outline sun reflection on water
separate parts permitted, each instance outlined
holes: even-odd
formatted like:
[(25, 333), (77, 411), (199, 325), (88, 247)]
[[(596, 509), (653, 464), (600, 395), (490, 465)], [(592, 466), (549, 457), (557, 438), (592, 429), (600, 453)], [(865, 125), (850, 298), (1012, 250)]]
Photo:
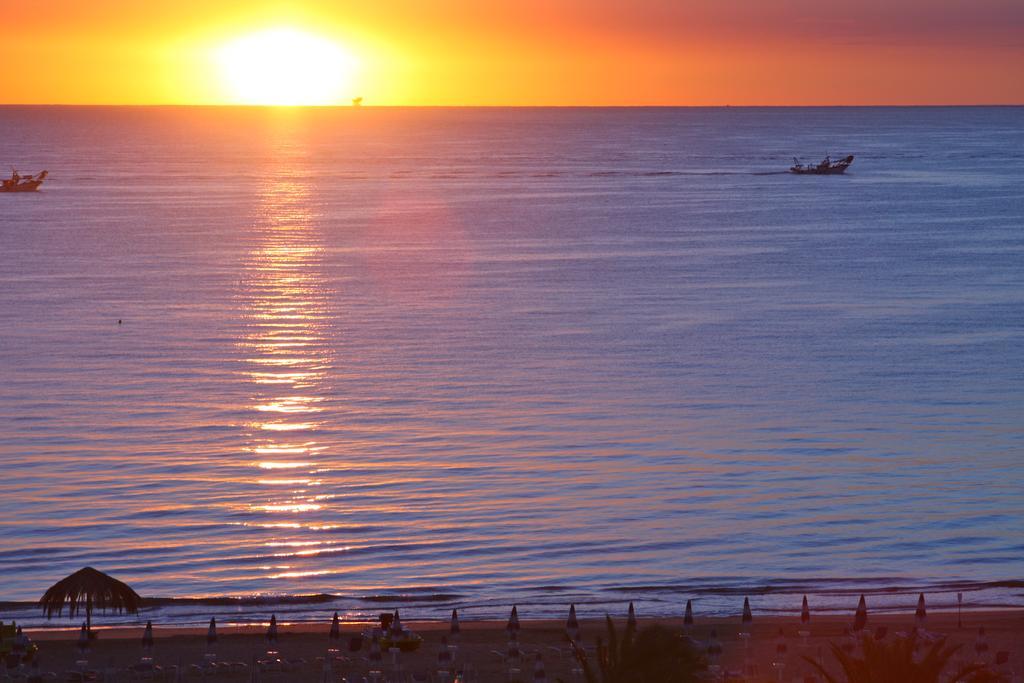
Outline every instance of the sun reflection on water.
[[(245, 286), (247, 335), (238, 343), (244, 354), (245, 376), (252, 386), (251, 418), (248, 424), (248, 450), (254, 457), (252, 467), (261, 472), (281, 472), (284, 476), (257, 476), (252, 479), (264, 492), (246, 507), (249, 513), (267, 518), (246, 525), (280, 531), (264, 541), (268, 557), (317, 555), (320, 541), (295, 541), (285, 534), (306, 527), (297, 517), (318, 513), (326, 498), (311, 494), (323, 482), (315, 476), (319, 466), (316, 460), (325, 448), (316, 438), (320, 425), (316, 417), (323, 409), (325, 375), (332, 362), (326, 329), (328, 293), (322, 271), (323, 245), (307, 176), (288, 173), (268, 176), (260, 192), (259, 209), (253, 228), (258, 240), (247, 257)], [(267, 570), (292, 570), (268, 576), (281, 579), (312, 575), (294, 568), (268, 565)], [(284, 555), (274, 548), (303, 546)], [(274, 518), (285, 518), (285, 522), (270, 521)]]

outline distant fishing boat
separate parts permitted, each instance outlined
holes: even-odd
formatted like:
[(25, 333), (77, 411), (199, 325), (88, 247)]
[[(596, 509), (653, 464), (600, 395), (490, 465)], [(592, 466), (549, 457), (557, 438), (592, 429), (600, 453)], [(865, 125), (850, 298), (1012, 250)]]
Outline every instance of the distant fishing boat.
[(21, 175), (16, 171), (12, 171), (12, 177), (0, 181), (0, 192), (32, 192), (36, 191), (48, 175), (48, 171), (45, 170), (37, 174)]
[(803, 164), (796, 158), (794, 158), (794, 164), (790, 169), (791, 172), (797, 174), (813, 174), (817, 175), (842, 174), (852, 163), (854, 159), (854, 155), (850, 155), (838, 161), (833, 161), (827, 156), (823, 161), (816, 165), (810, 164)]

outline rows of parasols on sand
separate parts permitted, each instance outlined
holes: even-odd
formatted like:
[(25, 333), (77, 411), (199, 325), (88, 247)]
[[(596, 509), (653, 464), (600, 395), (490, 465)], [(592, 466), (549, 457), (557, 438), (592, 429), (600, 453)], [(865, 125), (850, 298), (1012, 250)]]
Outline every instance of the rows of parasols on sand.
[[(218, 657), (217, 619), (211, 618), (206, 634), (206, 650), (200, 661), (162, 666), (155, 661), (153, 625), (147, 622), (142, 638), (142, 655), (128, 667), (96, 669), (89, 660), (96, 634), (90, 629), (93, 608), (137, 613), (142, 600), (128, 585), (88, 567), (53, 586), (40, 601), (47, 615), (59, 614), (66, 606), (72, 616), (86, 612), (77, 641), (75, 666), (64, 674), (67, 681), (165, 680), (180, 681), (229, 676), (257, 681), (265, 677), (272, 680), (368, 681), (382, 683), (432, 681), (448, 683), (483, 680), (474, 669), (482, 653), (460, 645), (461, 629), (457, 610), (452, 611), (450, 622), (428, 667), (423, 656), (407, 657), (421, 649), (423, 638), (405, 627), (398, 611), (381, 614), (378, 623), (358, 633), (342, 633), (339, 615), (335, 612), (328, 628), (326, 649), (312, 661), (284, 655), (278, 647), (279, 629), (276, 615), (271, 615), (260, 651), (244, 661)], [(549, 679), (544, 657), (557, 661), (557, 671), (578, 682), (587, 678), (588, 662), (607, 660), (607, 647), (600, 642), (586, 643), (574, 605), (569, 606), (562, 641), (528, 651), (520, 642), (521, 628), (517, 606), (512, 608), (505, 627), (507, 638), (504, 650), (489, 649), (483, 654), (499, 662), (504, 680), (544, 683)], [(692, 601), (687, 600), (681, 626), (688, 648), (699, 654), (707, 680), (766, 680), (752, 652), (753, 616), (749, 600), (744, 598), (737, 635), (740, 642), (730, 660), (742, 660), (741, 670), (727, 670), (723, 664), (723, 643), (717, 629), (726, 627), (717, 620), (701, 639), (694, 638), (695, 619)], [(57, 678), (56, 674), (41, 672), (38, 650), (18, 626), (0, 624), (0, 653), (4, 658), (4, 675), (29, 683)], [(837, 647), (849, 656), (889, 636), (887, 625), (869, 629), (867, 603), (863, 595)], [(924, 594), (920, 594), (912, 628), (892, 635), (922, 645), (943, 640), (928, 629)], [(786, 667), (793, 667), (789, 641), (783, 628), (777, 628), (770, 665), (778, 681), (785, 681)], [(796, 632), (802, 661), (810, 662), (811, 610), (804, 595)], [(973, 646), (977, 664), (1005, 665), (1004, 651), (991, 660), (984, 628), (980, 628)], [(626, 617), (626, 635), (637, 632), (637, 615), (631, 602)], [(790, 680), (815, 680), (812, 667), (802, 666), (797, 676), (790, 670)], [(609, 641), (617, 638), (608, 619)], [(818, 672), (825, 670), (819, 651)]]
[[(441, 637), (434, 665), (427, 670), (409, 671), (402, 655), (420, 650), (424, 640), (404, 626), (398, 611), (380, 615), (380, 623), (360, 633), (343, 635), (339, 615), (335, 613), (328, 628), (326, 653), (315, 662), (284, 657), (278, 648), (279, 630), (276, 615), (272, 615), (264, 635), (265, 647), (248, 662), (220, 660), (217, 653), (218, 636), (216, 618), (211, 618), (206, 635), (206, 653), (200, 662), (162, 667), (155, 663), (153, 624), (148, 621), (141, 640), (142, 654), (138, 661), (125, 669), (91, 669), (89, 659), (93, 641), (86, 623), (82, 623), (77, 642), (78, 658), (75, 669), (64, 672), (66, 681), (162, 680), (181, 681), (214, 678), (292, 680), (291, 674), (304, 673), (301, 680), (311, 680), (311, 673), (319, 672), (321, 681), (419, 682), (424, 681), (448, 682), (481, 680), (459, 654), (461, 629), (457, 610), (453, 610), (446, 634)], [(547, 652), (527, 652), (520, 643), (521, 626), (517, 607), (513, 607), (505, 627), (508, 642), (504, 651), (491, 651), (502, 663), (504, 680), (543, 683), (549, 680), (544, 656), (566, 660), (564, 648), (550, 646)], [(738, 634), (743, 650), (743, 669), (729, 672), (721, 666), (723, 648), (715, 627), (704, 640), (691, 642), (706, 656), (708, 680), (765, 680), (750, 655), (753, 617), (748, 598), (744, 600)], [(864, 638), (883, 640), (889, 635), (884, 625), (869, 631), (866, 600), (862, 596), (840, 647), (852, 654)], [(584, 680), (583, 664), (588, 654), (574, 604), (570, 606), (565, 625), (566, 640), (577, 664), (568, 667), (569, 680)], [(21, 681), (55, 680), (56, 675), (40, 673), (34, 646), (18, 628), (9, 655), (26, 658), (29, 667), (21, 672)], [(780, 626), (774, 645), (775, 656), (771, 664), (779, 681), (784, 680), (784, 669), (790, 644)], [(924, 595), (919, 596), (913, 633), (923, 644), (939, 637), (928, 630)], [(804, 649), (810, 636), (811, 611), (804, 596), (797, 634)], [(689, 638), (695, 624), (692, 602), (687, 602), (683, 620), (683, 631)], [(989, 651), (984, 629), (980, 629), (974, 647), (977, 657), (982, 660)], [(626, 617), (626, 632), (637, 629), (637, 615), (631, 602)], [(366, 677), (346, 678), (358, 670)], [(896, 633), (895, 637), (907, 637), (908, 633)]]

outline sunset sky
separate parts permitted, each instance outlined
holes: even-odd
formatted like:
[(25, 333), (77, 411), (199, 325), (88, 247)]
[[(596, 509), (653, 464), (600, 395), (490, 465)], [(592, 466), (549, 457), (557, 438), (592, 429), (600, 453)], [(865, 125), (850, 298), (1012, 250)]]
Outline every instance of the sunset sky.
[(373, 2), (224, 0), (48, 0), (42, 3), (0, 0), (0, 103), (343, 104), (360, 95), (370, 105), (706, 105), (1024, 103), (1024, 2), (1013, 0), (495, 0), (378, 0)]

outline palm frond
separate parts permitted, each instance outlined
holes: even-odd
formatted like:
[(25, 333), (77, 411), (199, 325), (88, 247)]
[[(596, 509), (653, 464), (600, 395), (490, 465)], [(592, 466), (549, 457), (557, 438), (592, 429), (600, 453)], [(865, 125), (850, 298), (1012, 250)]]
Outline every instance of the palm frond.
[(961, 667), (949, 678), (944, 677), (944, 672), (960, 646), (947, 646), (945, 638), (933, 642), (918, 656), (919, 638), (916, 632), (907, 637), (885, 642), (866, 637), (861, 640), (861, 655), (844, 652), (836, 643), (830, 643), (830, 648), (842, 674), (842, 678), (838, 679), (820, 663), (809, 657), (803, 657), (827, 683), (887, 683), (938, 683), (943, 680), (952, 683), (979, 683), (996, 680), (984, 666), (972, 664)]
[(653, 625), (639, 630), (628, 625), (621, 637), (610, 618), (606, 620), (608, 644), (601, 638), (597, 639), (597, 668), (593, 666), (584, 649), (572, 640), (573, 651), (587, 683), (694, 683), (698, 678), (698, 674), (706, 668), (706, 663), (690, 641), (677, 632), (663, 626)]
[(609, 669), (614, 670), (620, 666), (620, 655), (618, 637), (614, 624), (610, 616), (606, 614), (606, 625), (608, 636), (608, 646), (607, 650), (608, 664)]

